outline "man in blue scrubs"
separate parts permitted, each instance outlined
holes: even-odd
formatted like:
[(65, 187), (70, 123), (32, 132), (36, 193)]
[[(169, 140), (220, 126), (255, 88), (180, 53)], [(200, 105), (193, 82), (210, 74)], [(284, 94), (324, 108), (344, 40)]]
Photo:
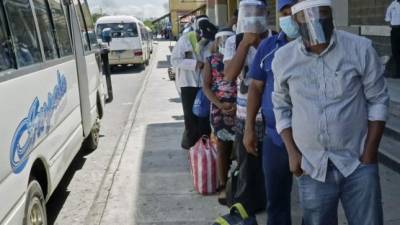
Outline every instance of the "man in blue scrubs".
[[(262, 148), (262, 160), (265, 179), (266, 190), (268, 198), (267, 205), (268, 220), (267, 225), (291, 225), (291, 203), (290, 198), (292, 186), (292, 175), (289, 168), (289, 164), (288, 155), (283, 142), (276, 130), (275, 125), (275, 119), (271, 95), (274, 88), (274, 75), (271, 68), (275, 53), (278, 49), (285, 45), (291, 40), (296, 39), (299, 35), (299, 30), (297, 25), (293, 20), (291, 16), (291, 6), (298, 2), (295, 0), (278, 0), (278, 8), (280, 12), (280, 25), (282, 30), (279, 34), (264, 40), (260, 45), (249, 73), (251, 78), (253, 79), (250, 85), (249, 92), (245, 133), (243, 141), (248, 153), (258, 156), (257, 151)], [(257, 146), (257, 141), (255, 129), (256, 114), (261, 106), (265, 122), (266, 131), (263, 142), (263, 146)]]

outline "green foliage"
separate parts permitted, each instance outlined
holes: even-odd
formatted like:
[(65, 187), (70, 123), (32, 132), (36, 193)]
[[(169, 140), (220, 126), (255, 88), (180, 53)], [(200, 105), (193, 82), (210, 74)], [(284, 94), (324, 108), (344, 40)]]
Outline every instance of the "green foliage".
[(96, 22), (99, 18), (104, 16), (108, 16), (108, 14), (104, 13), (100, 11), (101, 12), (92, 13), (92, 18), (94, 23), (96, 23)]
[(153, 31), (155, 30), (155, 27), (151, 20), (145, 20), (143, 23)]

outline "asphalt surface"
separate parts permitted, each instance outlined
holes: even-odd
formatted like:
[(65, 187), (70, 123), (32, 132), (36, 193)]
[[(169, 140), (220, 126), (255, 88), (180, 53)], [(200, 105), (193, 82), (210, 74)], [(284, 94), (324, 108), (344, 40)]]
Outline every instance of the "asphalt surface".
[(49, 224), (69, 224), (85, 224), (85, 220), (91, 208), (97, 192), (101, 185), (105, 173), (114, 153), (127, 122), (136, 97), (143, 84), (145, 76), (148, 71), (148, 67), (144, 70), (138, 67), (123, 67), (112, 70), (112, 81), (114, 97), (113, 102), (106, 104), (104, 117), (101, 122), (100, 139), (98, 149), (90, 153), (82, 151), (77, 155), (61, 182), (49, 201), (47, 205)]

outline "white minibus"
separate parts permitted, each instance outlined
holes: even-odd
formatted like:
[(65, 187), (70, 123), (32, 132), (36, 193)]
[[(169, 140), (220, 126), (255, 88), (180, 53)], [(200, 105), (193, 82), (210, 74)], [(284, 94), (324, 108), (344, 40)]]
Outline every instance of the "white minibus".
[(139, 64), (143, 65), (148, 64), (150, 57), (150, 52), (149, 48), (147, 30), (142, 22), (133, 16), (106, 16), (98, 19), (96, 23), (96, 30), (98, 41), (102, 40), (101, 36), (102, 32), (105, 28), (110, 28), (111, 30), (112, 41), (109, 46), (110, 50), (109, 59), (111, 65), (120, 65)]
[(3, 105), (0, 110), (0, 224), (47, 225), (47, 218), (45, 205), (82, 145), (93, 151), (97, 146), (99, 134), (99, 123), (104, 111), (105, 88), (102, 83), (100, 53), (99, 45), (95, 35), (89, 36), (95, 30), (86, 0), (2, 0), (0, 6), (0, 101)]

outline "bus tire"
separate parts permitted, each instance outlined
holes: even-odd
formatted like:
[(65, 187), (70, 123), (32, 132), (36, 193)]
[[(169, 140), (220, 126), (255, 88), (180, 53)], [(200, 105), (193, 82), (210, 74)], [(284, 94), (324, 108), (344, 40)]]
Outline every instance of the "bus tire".
[(29, 183), (29, 184), (27, 192), (27, 196), (25, 208), (25, 212), (23, 221), (23, 225), (47, 225), (47, 224), (46, 201), (41, 187), (39, 183), (39, 182), (34, 179)]
[(100, 123), (98, 117), (89, 135), (85, 139), (83, 143), (83, 146), (84, 150), (90, 152), (96, 150), (98, 146), (100, 133)]

